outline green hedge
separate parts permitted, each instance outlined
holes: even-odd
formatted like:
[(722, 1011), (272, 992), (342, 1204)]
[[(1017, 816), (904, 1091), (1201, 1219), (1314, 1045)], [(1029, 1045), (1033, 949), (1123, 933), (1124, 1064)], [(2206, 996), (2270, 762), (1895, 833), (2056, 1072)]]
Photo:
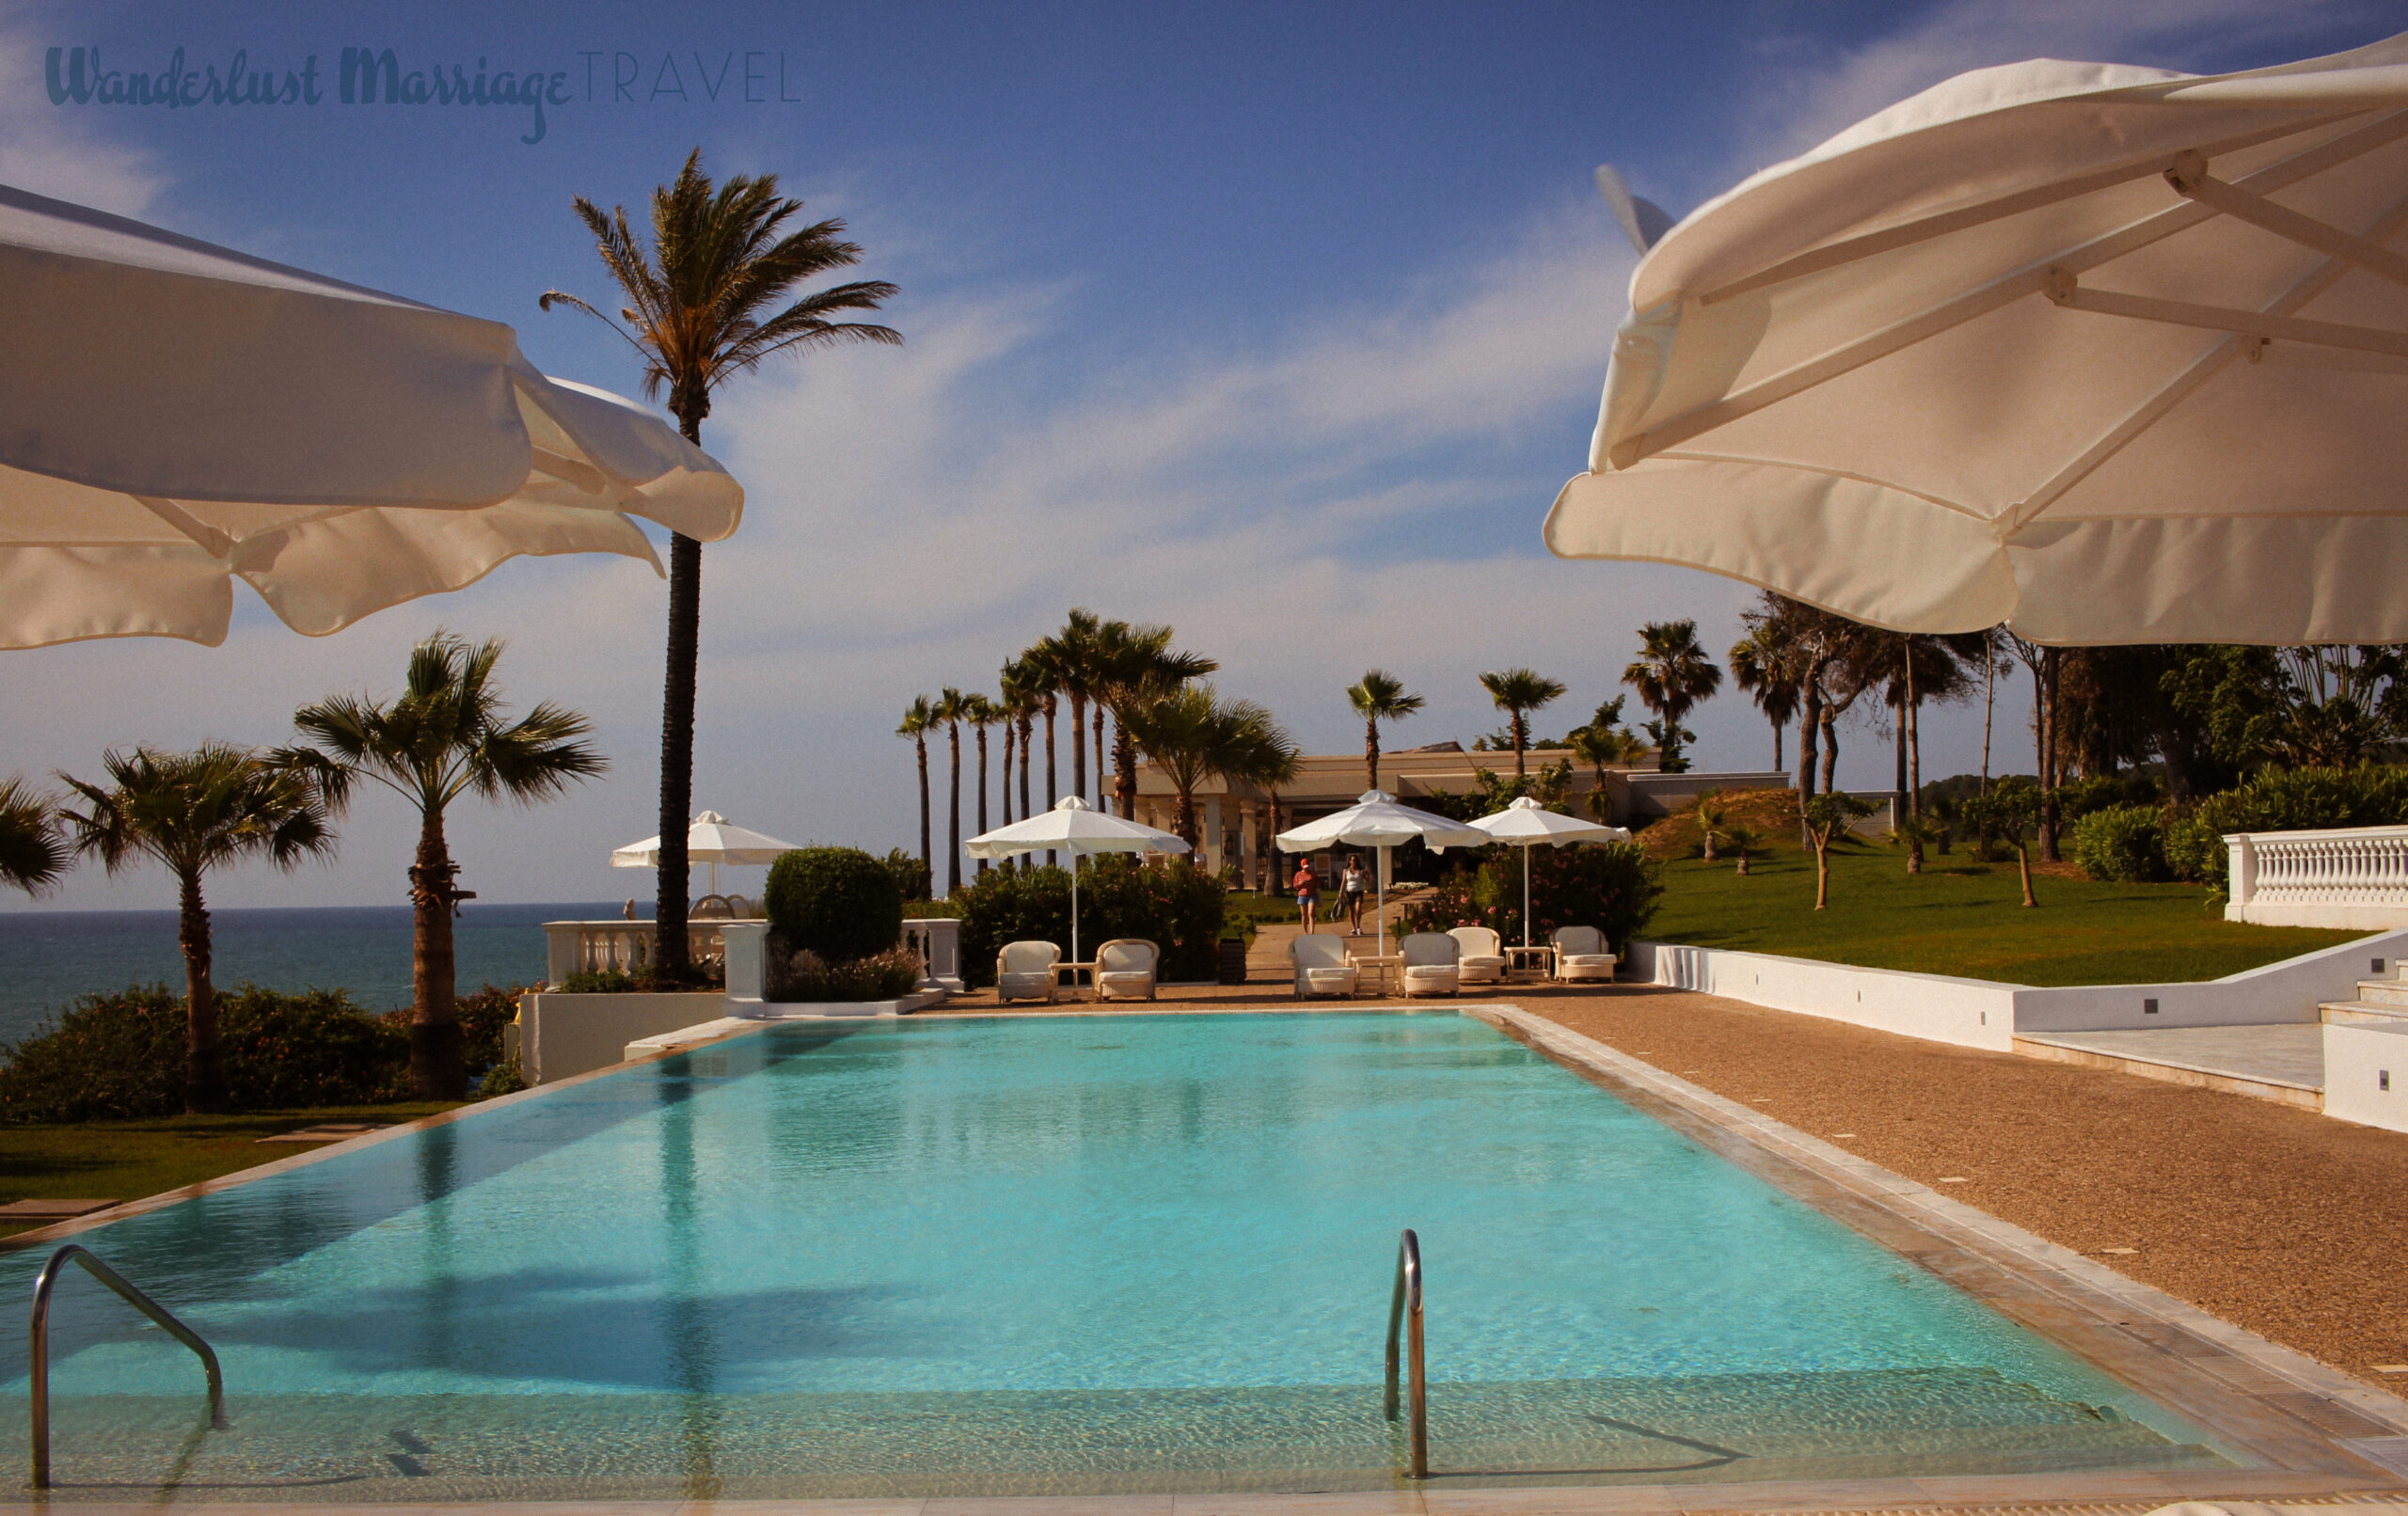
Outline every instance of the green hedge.
[[(1529, 849), (1530, 941), (1543, 943), (1560, 925), (1598, 926), (1617, 953), (1626, 953), (1629, 940), (1644, 930), (1663, 892), (1661, 863), (1647, 858), (1635, 844), (1602, 844)], [(1476, 864), (1456, 868), (1426, 896), (1399, 912), (1400, 931), (1443, 931), (1458, 925), (1487, 925), (1510, 944), (1522, 940), (1522, 861), (1519, 848), (1488, 847)]]
[(2089, 812), (2073, 825), (2072, 843), (2077, 863), (2095, 880), (2133, 883), (2165, 881), (2173, 876), (2166, 850), (2165, 814), (2162, 806), (2141, 804), (2115, 804)]
[(2234, 788), (2209, 797), (2196, 807), (2186, 834), (2168, 850), (2184, 857), (2198, 878), (2223, 890), (2227, 884), (2228, 853), (2220, 840), (2223, 834), (2251, 831), (2310, 829), (2408, 824), (2408, 766), (2367, 766), (2345, 769), (2262, 770)]
[(904, 893), (889, 862), (857, 848), (825, 846), (798, 849), (781, 855), (771, 866), (763, 898), (775, 942), (786, 954), (809, 951), (827, 964), (842, 964), (886, 952), (900, 943)]
[[(1108, 855), (1089, 860), (1080, 879), (1080, 946), (1089, 955), (1100, 943), (1118, 937), (1153, 940), (1163, 952), (1158, 975), (1166, 982), (1213, 979), (1227, 905), (1227, 888), (1182, 858), (1163, 866), (1142, 864), (1126, 856)], [(1046, 940), (1059, 944), (1066, 961), (1071, 954), (1069, 875), (1064, 869), (1006, 865), (957, 892), (961, 907), (960, 955), (962, 978), (973, 988), (993, 984), (995, 957), (1003, 945), (1015, 940)]]
[[(59, 1122), (171, 1115), (183, 1110), (184, 997), (163, 984), (84, 996), (55, 1022), (6, 1051), (8, 1062), (0, 1070), (0, 1122)], [(409, 1044), (407, 1010), (372, 1016), (338, 988), (284, 993), (245, 985), (217, 996), (220, 1048), (230, 1101), (240, 1111), (377, 1104), (407, 1098)], [(517, 991), (490, 987), (458, 1001), (466, 1063), (473, 1078), (501, 1065), (501, 1030), (515, 1015)]]

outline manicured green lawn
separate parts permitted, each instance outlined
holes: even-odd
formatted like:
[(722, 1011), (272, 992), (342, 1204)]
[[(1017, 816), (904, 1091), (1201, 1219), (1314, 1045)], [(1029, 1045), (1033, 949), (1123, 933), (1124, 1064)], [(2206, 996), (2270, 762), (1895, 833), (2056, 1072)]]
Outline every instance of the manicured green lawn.
[(1830, 908), (1814, 911), (1814, 870), (1811, 854), (1792, 845), (1752, 858), (1750, 876), (1737, 876), (1729, 860), (1682, 859), (1666, 863), (1666, 894), (1644, 936), (1660, 940), (2037, 986), (2177, 982), (2212, 979), (2352, 940), (2357, 933), (2226, 923), (2201, 885), (2122, 885), (2055, 876), (2035, 877), (2038, 908), (2022, 908), (2016, 862), (1979, 863), (1961, 855), (1928, 857), (1922, 876), (1906, 875), (1904, 853), (1876, 845), (1833, 850)]
[[(318, 1149), (305, 1145), (260, 1144), (262, 1137), (323, 1123), (401, 1123), (455, 1108), (452, 1103), (435, 1102), (85, 1123), (0, 1127), (0, 1203), (31, 1198), (103, 1198), (120, 1201), (136, 1199)], [(0, 1236), (29, 1230), (29, 1225), (0, 1223)]]

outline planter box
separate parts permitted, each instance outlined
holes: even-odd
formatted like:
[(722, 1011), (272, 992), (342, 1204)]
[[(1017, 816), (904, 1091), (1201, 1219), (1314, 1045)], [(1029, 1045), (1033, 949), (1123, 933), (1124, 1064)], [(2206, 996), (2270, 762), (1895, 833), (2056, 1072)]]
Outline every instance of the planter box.
[(522, 995), (515, 1030), (524, 1075), (531, 1085), (558, 1081), (624, 1061), (624, 1050), (629, 1042), (690, 1026), (727, 1014), (724, 994), (715, 990), (670, 993), (581, 994), (544, 991)]
[(1223, 940), (1217, 943), (1217, 983), (1221, 985), (1242, 985), (1247, 981), (1247, 946), (1243, 940)]

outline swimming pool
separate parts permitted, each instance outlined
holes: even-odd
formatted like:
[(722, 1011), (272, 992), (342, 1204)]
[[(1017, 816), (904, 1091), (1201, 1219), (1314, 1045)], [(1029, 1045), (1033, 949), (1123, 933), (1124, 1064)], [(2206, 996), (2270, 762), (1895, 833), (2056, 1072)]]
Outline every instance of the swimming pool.
[[(79, 1238), (201, 1330), (224, 1358), (232, 1429), (196, 1433), (198, 1369), (182, 1350), (86, 1281), (65, 1286), (54, 1318), (55, 1457), (62, 1487), (179, 1485), (190, 1498), (301, 1500), (720, 1493), (734, 1496), (1362, 1489), (1393, 1481), (1400, 1449), (1380, 1411), (1383, 1335), (1398, 1229), (1418, 1229), (1427, 1272), (1432, 1464), (1496, 1482), (1807, 1478), (2230, 1465), (2201, 1432), (1927, 1273), (1474, 1019), (1445, 1012), (1001, 1018), (784, 1026), (503, 1106), (101, 1228)], [(0, 1297), (22, 1300), (45, 1249), (0, 1255)], [(23, 1315), (0, 1314), (0, 1352), (23, 1364)], [(0, 1436), (24, 1466), (21, 1421)]]

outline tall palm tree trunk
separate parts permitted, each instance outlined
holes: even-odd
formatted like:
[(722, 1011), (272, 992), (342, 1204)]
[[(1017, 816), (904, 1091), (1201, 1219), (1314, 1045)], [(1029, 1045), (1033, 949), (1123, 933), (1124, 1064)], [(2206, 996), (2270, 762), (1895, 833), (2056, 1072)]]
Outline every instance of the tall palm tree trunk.
[(1072, 767), (1070, 794), (1084, 798), (1086, 794), (1085, 765), (1085, 701), (1084, 696), (1074, 693), (1069, 698), (1071, 712), (1070, 751)]
[(185, 1061), (185, 1108), (191, 1113), (217, 1113), (228, 1109), (212, 974), (213, 947), (211, 923), (203, 902), (198, 871), (180, 874), (179, 941), (185, 960), (187, 983), (187, 1014)]
[(961, 764), (960, 742), (958, 724), (949, 723), (950, 766), (947, 882), (948, 897), (958, 892), (960, 881), (960, 792)]
[(1137, 788), (1135, 745), (1124, 723), (1116, 721), (1114, 735), (1115, 791), (1119, 815), (1123, 820), (1133, 820)]
[(1513, 714), (1510, 724), (1514, 749), (1517, 783), (1527, 778), (1526, 755), (1527, 742), (1527, 721), (1519, 711)]
[(920, 818), (919, 837), (921, 860), (932, 881), (934, 877), (931, 841), (931, 809), (927, 744), (924, 736), (915, 734), (915, 743), (919, 786)]
[(1375, 719), (1368, 719), (1366, 743), (1367, 790), (1379, 790), (1378, 769), (1381, 753), (1379, 742), (1377, 722)]
[(1021, 818), (1027, 819), (1032, 815), (1030, 777), (1031, 760), (1030, 747), (1033, 734), (1033, 719), (1023, 714), (1017, 722), (1020, 739), (1019, 800)]
[[(692, 766), (699, 636), (700, 542), (673, 531), (660, 772), (659, 844), (654, 959), (657, 972), (665, 978), (681, 979), (689, 970), (687, 922), (689, 870), (687, 836), (691, 811)], [(698, 422), (687, 420), (680, 428), (689, 441), (700, 442)]]
[(1100, 700), (1095, 705), (1092, 731), (1095, 768), (1095, 797), (1099, 811), (1106, 810), (1105, 772), (1105, 730), (1107, 710)]
[(1995, 649), (1986, 640), (1984, 650), (1986, 676), (1985, 719), (1981, 764), (1977, 793), (1987, 795), (1990, 763), (1997, 663)]
[[(983, 834), (989, 829), (987, 802), (988, 797), (989, 750), (988, 732), (983, 724), (976, 728), (977, 757), (978, 761), (976, 808), (977, 834)], [(989, 868), (989, 861), (981, 857), (975, 863), (975, 872), (982, 874)]]
[(999, 777), (999, 797), (1002, 825), (1012, 825), (1015, 818), (1013, 804), (1012, 784), (1014, 758), (1017, 732), (1014, 723), (1007, 719), (1004, 724), (1004, 742)]
[[(1045, 728), (1045, 771), (1048, 810), (1053, 809), (1058, 802), (1056, 754), (1056, 699), (1048, 695), (1044, 707)], [(1046, 853), (1047, 867), (1057, 866), (1057, 852), (1050, 848)]]
[(1783, 723), (1777, 720), (1771, 722), (1773, 740), (1773, 758), (1772, 768), (1776, 773), (1784, 769), (1783, 749)]
[(2044, 859), (2051, 863), (2061, 861), (2059, 813), (2056, 792), (2061, 781), (2059, 754), (2059, 693), (2062, 649), (2050, 647), (2043, 650), (2039, 676), (2039, 697), (2044, 724), (2042, 730), (2041, 806), (2038, 830)]
[(453, 883), (456, 868), (449, 858), (441, 810), (430, 808), (423, 813), (416, 861), (409, 871), (413, 914), (413, 1009), (410, 1027), (412, 1089), (418, 1099), (459, 1100), (466, 1096), (466, 1073), (456, 1007), (455, 959), (452, 914), (457, 895)]

